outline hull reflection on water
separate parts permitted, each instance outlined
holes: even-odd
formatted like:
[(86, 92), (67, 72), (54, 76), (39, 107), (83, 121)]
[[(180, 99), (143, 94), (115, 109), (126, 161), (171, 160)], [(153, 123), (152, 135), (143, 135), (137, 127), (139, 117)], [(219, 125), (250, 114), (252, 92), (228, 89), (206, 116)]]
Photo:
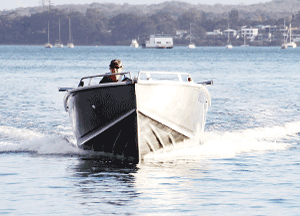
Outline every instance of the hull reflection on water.
[[(93, 85), (92, 80), (106, 76), (102, 75), (81, 78), (79, 87), (74, 89), (63, 88), (59, 89), (68, 91), (65, 97), (65, 108), (70, 117), (74, 133), (76, 137), (78, 146), (86, 150), (92, 150), (99, 155), (123, 160), (127, 162), (136, 164), (142, 161), (145, 155), (162, 150), (167, 150), (174, 149), (177, 143), (187, 139), (191, 139), (200, 141), (204, 130), (207, 109), (210, 104), (210, 95), (204, 84), (197, 84), (192, 81), (189, 74), (183, 73), (151, 72), (140, 72), (138, 78), (134, 80), (130, 79), (126, 81), (122, 82), (99, 84), (99, 82)], [(164, 79), (165, 75), (171, 76), (174, 75), (179, 80)], [(159, 79), (152, 79), (156, 75), (163, 76)], [(85, 85), (84, 80), (90, 80), (89, 84)], [(187, 76), (186, 81), (183, 81), (185, 76)], [(129, 73), (123, 73), (120, 75), (126, 75)]]

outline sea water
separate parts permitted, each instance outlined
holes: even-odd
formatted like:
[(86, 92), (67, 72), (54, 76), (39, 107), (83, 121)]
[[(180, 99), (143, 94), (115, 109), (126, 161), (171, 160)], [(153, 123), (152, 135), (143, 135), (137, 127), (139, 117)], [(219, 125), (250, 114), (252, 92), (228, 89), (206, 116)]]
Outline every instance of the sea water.
[[(200, 47), (190, 50), (185, 47), (176, 47), (171, 50), (136, 49), (129, 47), (84, 47), (47, 49), (37, 46), (0, 46), (0, 73), (1, 77), (0, 112), (0, 214), (13, 215), (300, 215), (300, 81), (299, 68), (300, 48), (282, 50), (278, 47), (238, 47), (228, 50), (223, 47)], [(144, 162), (135, 167), (117, 167), (91, 160), (82, 160), (84, 152), (76, 147), (68, 115), (64, 110), (63, 101), (64, 93), (58, 91), (58, 87), (76, 87), (81, 77), (109, 72), (108, 67), (111, 60), (116, 58), (122, 60), (126, 71), (131, 71), (133, 78), (140, 71), (170, 71), (190, 73), (194, 81), (202, 81), (213, 80), (215, 85), (207, 86), (212, 98), (212, 104), (208, 111), (205, 132), (201, 144), (194, 143), (170, 152), (148, 155)]]

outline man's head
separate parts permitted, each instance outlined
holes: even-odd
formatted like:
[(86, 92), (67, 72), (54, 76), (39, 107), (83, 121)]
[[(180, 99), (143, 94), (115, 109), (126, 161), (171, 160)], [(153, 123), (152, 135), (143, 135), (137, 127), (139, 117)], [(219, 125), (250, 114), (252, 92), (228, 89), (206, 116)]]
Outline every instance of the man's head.
[(109, 66), (110, 69), (117, 69), (120, 70), (118, 71), (123, 70), (123, 65), (121, 60), (115, 59), (113, 60), (112, 60)]
[[(109, 68), (112, 74), (113, 73), (121, 73), (123, 69), (123, 65), (121, 60), (115, 59), (113, 60), (112, 60), (109, 66)], [(115, 75), (117, 76), (111, 76), (110, 78), (114, 81), (118, 81), (120, 77), (120, 75)]]

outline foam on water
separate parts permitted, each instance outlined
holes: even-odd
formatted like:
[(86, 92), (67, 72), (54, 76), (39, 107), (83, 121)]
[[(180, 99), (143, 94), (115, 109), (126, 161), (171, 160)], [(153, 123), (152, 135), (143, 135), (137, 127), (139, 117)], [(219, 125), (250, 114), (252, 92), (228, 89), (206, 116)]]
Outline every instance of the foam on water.
[(83, 151), (76, 147), (74, 143), (65, 138), (66, 137), (64, 133), (60, 134), (46, 134), (36, 131), (28, 129), (22, 128), (17, 128), (6, 126), (0, 126), (0, 136), (4, 141), (0, 141), (0, 152), (4, 153), (7, 152), (34, 152), (38, 154), (81, 154)]
[(221, 132), (217, 131), (205, 133), (203, 141), (201, 145), (195, 142), (189, 141), (191, 143), (181, 143), (181, 146), (174, 151), (156, 153), (147, 155), (145, 158), (145, 162), (156, 161), (164, 162), (178, 160), (200, 160), (204, 158), (222, 158), (233, 157), (238, 154), (247, 153), (259, 153), (269, 151), (284, 150), (296, 144), (293, 140), (294, 136), (299, 136), (300, 130), (300, 122), (290, 122), (292, 123), (287, 123), (282, 126), (278, 126), (261, 128), (255, 128), (230, 132)]
[[(218, 131), (208, 132), (204, 133), (204, 138), (201, 145), (193, 141), (185, 141), (176, 145), (176, 149), (172, 151), (168, 151), (150, 154), (145, 157), (145, 161), (163, 161), (186, 160), (200, 160), (204, 158), (216, 158), (233, 157), (238, 154), (245, 153), (257, 153), (266, 151), (283, 150), (288, 148), (295, 144), (292, 137), (299, 136), (300, 130), (300, 122), (292, 122), (279, 126), (260, 128), (254, 128), (243, 130), (239, 130), (231, 132), (222, 132)], [(76, 147), (75, 140), (69, 140), (65, 137), (72, 137), (63, 130), (59, 133), (49, 134), (45, 134), (38, 131), (22, 128), (16, 128), (8, 126), (0, 126), (0, 136), (2, 140), (0, 143), (0, 152), (34, 152), (38, 154), (71, 154), (80, 155), (84, 154), (84, 151)]]

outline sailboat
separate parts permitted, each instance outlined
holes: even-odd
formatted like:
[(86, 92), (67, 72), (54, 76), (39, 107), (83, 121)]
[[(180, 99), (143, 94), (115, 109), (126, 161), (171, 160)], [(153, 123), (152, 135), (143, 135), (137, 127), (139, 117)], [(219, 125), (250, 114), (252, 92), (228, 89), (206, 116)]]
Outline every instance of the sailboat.
[(72, 41), (71, 30), (71, 21), (69, 18), (69, 40), (67, 46), (69, 48), (74, 48), (74, 45)]
[(192, 35), (191, 32), (191, 22), (190, 24), (190, 42), (188, 46), (189, 49), (195, 49), (195, 47), (196, 47), (194, 43), (191, 42)]
[(281, 49), (286, 49), (287, 48), (286, 41), (286, 37), (284, 36), (286, 36), (285, 32), (286, 28), (285, 23), (285, 18), (284, 20), (284, 26), (283, 39), (283, 44), (281, 45)]
[(59, 39), (58, 43), (55, 43), (55, 47), (59, 48), (63, 48), (63, 44), (61, 43), (60, 32), (60, 17), (59, 20)]
[[(292, 32), (293, 28), (291, 28), (291, 23), (290, 23), (287, 34), (287, 37), (286, 37), (284, 32), (284, 41), (282, 45), (281, 44), (281, 49), (285, 49), (289, 47), (296, 48), (297, 46), (298, 45), (294, 42), (292, 42)], [(284, 29), (286, 29), (285, 26), (285, 19), (284, 22)], [(288, 36), (290, 40), (288, 43), (287, 39), (288, 40)]]
[(48, 42), (49, 43), (45, 44), (45, 48), (52, 48), (52, 45), (50, 44), (49, 31), (49, 20), (48, 22)]
[(229, 24), (228, 25), (228, 42), (227, 40), (228, 44), (226, 46), (227, 49), (232, 49), (233, 47), (230, 42), (230, 37)]
[(289, 36), (290, 42), (285, 44), (287, 45), (285, 46), (295, 48), (297, 47), (297, 44), (294, 42), (292, 42), (292, 31), (291, 24), (290, 22), (289, 31)]
[(246, 33), (244, 36), (244, 44), (240, 46), (243, 47), (248, 47), (250, 46), (246, 44)]

